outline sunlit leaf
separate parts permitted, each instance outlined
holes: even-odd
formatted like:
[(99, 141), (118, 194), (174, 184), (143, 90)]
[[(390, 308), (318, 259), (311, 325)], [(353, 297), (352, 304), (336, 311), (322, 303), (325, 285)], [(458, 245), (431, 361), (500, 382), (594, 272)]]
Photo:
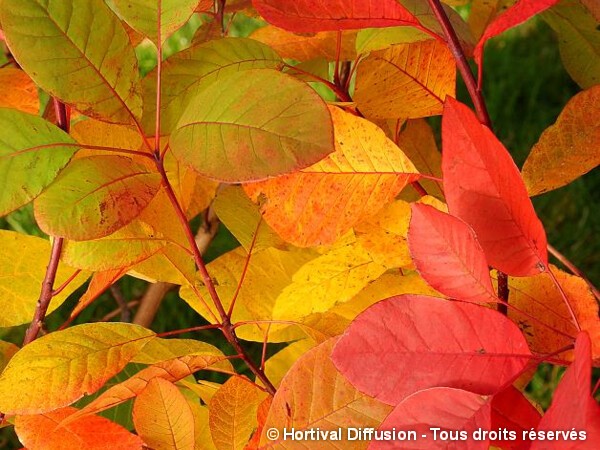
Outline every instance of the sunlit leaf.
[(409, 395), (419, 390), (431, 387), (449, 387), (468, 390), (480, 394), (493, 394), (519, 375), (530, 359), (531, 355), (523, 336), (516, 325), (496, 311), (477, 305), (415, 295), (403, 295), (379, 302), (358, 316), (337, 345), (332, 355), (333, 361), (346, 377), (361, 391), (390, 404), (397, 404)]
[(178, 388), (170, 382), (162, 378), (152, 378), (148, 384), (138, 395), (135, 401), (133, 411), (133, 419), (137, 433), (143, 440), (146, 445), (155, 450), (194, 450), (195, 434), (194, 417), (192, 411), (185, 398)]
[[(30, 322), (32, 320), (50, 257), (51, 245), (49, 241), (33, 236), (29, 236), (6, 230), (0, 230), (0, 311), (0, 328), (19, 325)], [(68, 296), (84, 283), (89, 274), (82, 273), (78, 276), (59, 294), (53, 297), (48, 309), (48, 313), (53, 312), (66, 300)], [(58, 287), (74, 274), (75, 269), (60, 263), (55, 282), (55, 288)]]
[(354, 98), (360, 111), (368, 117), (378, 119), (417, 118), (441, 114), (446, 96), (454, 96), (456, 72), (454, 58), (446, 45), (436, 40), (427, 40), (408, 44), (395, 45), (388, 49), (372, 53), (359, 63)]
[(121, 370), (144, 345), (155, 336), (153, 332), (136, 325), (120, 323), (94, 323), (80, 325), (46, 335), (27, 345), (13, 357), (0, 377), (0, 409), (4, 412), (14, 414), (30, 414), (46, 412), (69, 404), (87, 394), (91, 394), (103, 386), (106, 381)]
[(510, 386), (505, 390), (494, 396), (491, 405), (492, 405), (490, 430), (504, 429), (515, 432), (515, 439), (508, 438), (495, 440), (493, 444), (501, 448), (520, 450), (528, 450), (530, 442), (526, 437), (526, 432), (532, 429), (536, 429), (541, 419), (541, 412), (528, 400), (524, 394), (514, 387)]
[(450, 213), (467, 222), (474, 230), (490, 265), (510, 275), (519, 276), (534, 275), (545, 270), (547, 263), (546, 236), (543, 226), (536, 214), (518, 170), (509, 153), (489, 129), (481, 124), (473, 112), (466, 106), (449, 97), (445, 107), (442, 125), (443, 155), (442, 162), (444, 189)]
[(281, 350), (265, 361), (265, 374), (274, 386), (278, 387), (281, 381), (295, 362), (305, 353), (315, 346), (315, 342), (310, 339), (302, 339), (289, 344), (288, 346)]
[(3, 370), (9, 361), (20, 348), (14, 344), (10, 343), (11, 342), (0, 341), (0, 372)]
[(46, 0), (3, 0), (0, 9), (0, 18), (7, 43), (18, 62), (40, 87), (85, 114), (114, 123), (131, 123), (141, 117), (142, 104), (137, 85), (139, 80), (137, 61), (126, 32), (118, 18), (102, 0), (50, 2)]
[(266, 220), (277, 233), (287, 241), (300, 246), (332, 243), (362, 219), (374, 215), (400, 192), (407, 183), (417, 178), (418, 174), (412, 163), (394, 143), (386, 137), (383, 131), (370, 122), (334, 107), (330, 107), (334, 123), (336, 147), (335, 152), (316, 164), (297, 173), (258, 183), (246, 184), (244, 188), (252, 200), (259, 204)]
[(161, 182), (159, 174), (150, 172), (143, 166), (126, 157), (105, 155), (74, 160), (59, 176), (55, 182), (36, 200), (35, 207), (36, 218), (40, 227), (49, 234), (76, 240), (84, 240), (104, 237), (125, 226), (138, 216), (157, 193)]
[(53, 450), (83, 448), (91, 450), (103, 450), (109, 448), (115, 450), (134, 450), (143, 448), (143, 443), (141, 439), (121, 426), (105, 418), (96, 416), (87, 416), (62, 427), (56, 427), (59, 423), (77, 411), (74, 407), (66, 407), (54, 411), (36, 415), (22, 415), (17, 417), (15, 423), (15, 430), (21, 443), (32, 449)]
[(0, 191), (0, 215), (4, 215), (26, 204), (38, 196), (42, 190), (52, 183), (60, 171), (68, 162), (77, 149), (75, 141), (63, 131), (41, 118), (18, 111), (0, 107), (0, 127), (2, 134), (0, 141), (0, 176), (4, 185)]

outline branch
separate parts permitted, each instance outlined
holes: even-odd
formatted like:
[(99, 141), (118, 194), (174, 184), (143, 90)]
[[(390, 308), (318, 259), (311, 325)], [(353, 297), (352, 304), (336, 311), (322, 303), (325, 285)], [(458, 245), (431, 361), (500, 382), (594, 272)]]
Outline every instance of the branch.
[(225, 337), (248, 367), (253, 373), (263, 384), (271, 395), (275, 395), (276, 389), (266, 376), (263, 370), (254, 363), (243, 348), (235, 332), (235, 330), (225, 309), (216, 291), (215, 286), (206, 268), (204, 261), (192, 232), (187, 218), (181, 206), (178, 201), (165, 171), (162, 161), (159, 156), (156, 160), (156, 166), (162, 178), (163, 185), (166, 193), (170, 201), (181, 224), (194, 256), (194, 260), (199, 271), (204, 284), (207, 289), (221, 320), (221, 331)]

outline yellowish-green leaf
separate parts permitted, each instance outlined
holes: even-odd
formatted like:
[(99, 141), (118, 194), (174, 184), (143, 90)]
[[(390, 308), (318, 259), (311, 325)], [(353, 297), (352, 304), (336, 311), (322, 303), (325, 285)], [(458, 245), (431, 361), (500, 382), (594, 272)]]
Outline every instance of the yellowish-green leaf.
[(29, 76), (23, 71), (19, 69), (11, 67), (5, 67), (0, 70), (0, 90), (3, 94), (0, 98), (0, 108), (13, 108), (30, 114), (37, 115), (40, 109), (40, 105), (37, 86), (33, 82)]
[(235, 376), (228, 379), (212, 398), (209, 405), (209, 423), (213, 442), (218, 450), (243, 450), (257, 426), (257, 410), (260, 403), (264, 398), (266, 394), (253, 384), (243, 377)]
[(348, 301), (370, 282), (376, 279), (386, 271), (385, 267), (375, 262), (371, 256), (358, 243), (334, 249), (327, 253), (305, 264), (293, 275), (292, 283), (286, 287), (277, 298), (273, 312), (273, 318), (280, 320), (300, 320), (311, 314), (326, 312), (336, 305)]
[(372, 123), (335, 107), (330, 107), (335, 129), (336, 151), (318, 163), (297, 173), (262, 182), (243, 185), (244, 189), (253, 201), (259, 204), (267, 222), (285, 240), (299, 246), (307, 246), (333, 243), (358, 222), (377, 213), (387, 203), (394, 199), (407, 183), (419, 177), (415, 167), (399, 148), (387, 137), (383, 131)]
[(571, 77), (584, 89), (600, 83), (600, 32), (597, 21), (591, 13), (577, 0), (563, 0), (541, 15), (558, 35), (559, 48), (562, 61), (565, 68)]
[(453, 56), (445, 44), (435, 40), (428, 40), (413, 43), (396, 45), (386, 50), (373, 52), (359, 64), (354, 99), (362, 113), (369, 117), (378, 119), (418, 118), (441, 114), (446, 95), (454, 96), (456, 72)]
[[(176, 53), (163, 62), (161, 80), (161, 134), (166, 135), (172, 132), (189, 102), (198, 92), (217, 80), (228, 74), (255, 68), (276, 68), (282, 66), (282, 61), (279, 55), (268, 46), (253, 40), (245, 38), (223, 38), (193, 46), (181, 52)], [(144, 104), (143, 125), (146, 132), (154, 134), (155, 130), (156, 100), (156, 81), (157, 73), (156, 68), (143, 79)]]
[[(20, 234), (12, 231), (0, 230), (0, 311), (0, 328), (15, 326), (30, 322), (33, 316), (40, 293), (51, 251), (51, 246), (48, 241), (37, 237)], [(70, 294), (85, 282), (89, 274), (83, 273), (75, 278), (62, 292), (52, 298), (48, 311), (50, 313), (60, 306)], [(55, 282), (55, 287), (59, 286), (75, 273), (75, 269), (60, 263)]]
[(355, 43), (357, 32), (353, 30), (345, 30), (340, 32), (334, 31), (328, 31), (311, 34), (306, 33), (302, 34), (295, 34), (271, 25), (267, 25), (266, 27), (262, 27), (253, 32), (250, 37), (267, 45), (273, 49), (283, 58), (292, 59), (298, 61), (306, 61), (317, 58), (324, 58), (330, 61), (334, 61), (338, 59), (337, 49), (338, 35), (341, 34), (341, 43), (339, 53), (339, 60), (343, 61), (354, 60), (356, 56)]
[(143, 166), (126, 157), (105, 155), (74, 160), (59, 176), (56, 181), (35, 201), (35, 213), (39, 226), (48, 234), (75, 240), (87, 240), (107, 236), (128, 224), (139, 215), (155, 196), (160, 186), (160, 174), (151, 172)]
[(207, 406), (202, 406), (196, 401), (190, 401), (190, 407), (194, 416), (196, 435), (195, 450), (217, 450), (212, 441), (209, 424), (209, 414)]
[(76, 143), (68, 134), (41, 118), (15, 110), (0, 108), (0, 129), (2, 133), (0, 140), (0, 179), (2, 179), (2, 188), (0, 192), (0, 215), (4, 215), (28, 203), (39, 195), (43, 189), (52, 183), (60, 171), (69, 161), (77, 149)]
[(84, 114), (114, 123), (132, 123), (141, 117), (142, 104), (137, 85), (139, 80), (137, 61), (126, 32), (118, 18), (102, 0), (89, 0), (83, 1), (65, 0), (57, 2), (46, 0), (3, 0), (0, 6), (0, 18), (7, 43), (18, 62), (37, 84), (52, 95), (71, 105)]
[[(261, 321), (269, 321), (273, 319), (273, 310), (277, 297), (292, 280), (292, 275), (307, 262), (318, 255), (312, 250), (295, 250), (285, 251), (269, 248), (252, 255), (233, 310), (232, 322)], [(247, 255), (243, 250), (238, 248), (223, 255), (208, 265), (208, 270), (213, 278), (217, 292), (225, 309), (228, 310), (235, 295), (246, 263)], [(267, 332), (270, 342), (278, 342), (292, 340), (305, 337), (300, 328), (288, 325), (260, 323), (237, 328), (238, 335), (243, 339), (263, 342)], [(194, 309), (213, 324), (219, 316), (206, 289), (200, 280), (193, 286), (183, 286), (179, 295)]]
[(16, 345), (9, 342), (0, 341), (0, 374), (12, 357), (20, 349)]
[(198, 4), (199, 0), (158, 0), (154, 1), (140, 0), (113, 0), (116, 9), (123, 19), (134, 29), (149, 38), (159, 46), (163, 44), (166, 39), (181, 27), (184, 23), (188, 21)]
[[(306, 448), (306, 442), (296, 441), (297, 446), (290, 445), (290, 441), (283, 441), (283, 431), (293, 424), (294, 430), (303, 431), (318, 428), (322, 430), (337, 430), (342, 427), (342, 439), (347, 435), (345, 429), (352, 427), (371, 427), (376, 428), (391, 411), (391, 407), (367, 396), (355, 389), (334, 366), (330, 359), (331, 352), (338, 339), (334, 338), (314, 348), (301, 357), (291, 369), (283, 380), (274, 398), (263, 429), (259, 449), (275, 449)], [(328, 450), (364, 450), (370, 443), (362, 440), (344, 441), (325, 440), (319, 442), (319, 449)], [(274, 427), (280, 432), (277, 440), (268, 440), (266, 431)]]
[(258, 207), (247, 196), (241, 187), (237, 186), (228, 186), (219, 191), (214, 203), (213, 207), (220, 220), (237, 239), (248, 253), (252, 246), (252, 253), (266, 248), (273, 247), (283, 249), (286, 244), (265, 221), (262, 217)]
[(186, 399), (176, 386), (167, 380), (160, 378), (153, 378), (139, 394), (134, 402), (133, 413), (133, 419), (137, 433), (149, 447), (155, 450), (194, 450), (195, 436), (195, 420), (191, 409)]
[(96, 323), (77, 326), (43, 336), (22, 349), (13, 357), (0, 377), (0, 411), (11, 414), (30, 414), (46, 412), (68, 405), (87, 394), (93, 393), (103, 386), (106, 381), (122, 370), (129, 361), (155, 336), (153, 332), (137, 325), (118, 323)]
[(530, 195), (537, 195), (565, 185), (593, 169), (600, 164), (600, 106), (600, 84), (580, 93), (569, 101), (559, 116), (555, 124), (545, 130), (537, 143), (532, 149), (523, 167), (522, 175)]
[(259, 180), (308, 167), (333, 151), (333, 128), (327, 106), (315, 91), (306, 84), (290, 76), (271, 69), (252, 69), (224, 76), (199, 93), (189, 104), (170, 139), (170, 145), (176, 157), (203, 175), (222, 181), (233, 182)]

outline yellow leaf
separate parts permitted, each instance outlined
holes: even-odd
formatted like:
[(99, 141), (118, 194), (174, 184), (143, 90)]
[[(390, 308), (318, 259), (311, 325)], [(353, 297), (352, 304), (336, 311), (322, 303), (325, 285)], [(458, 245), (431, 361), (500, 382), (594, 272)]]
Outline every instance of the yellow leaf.
[(206, 406), (202, 406), (196, 401), (188, 401), (194, 417), (195, 429), (196, 431), (195, 450), (217, 450), (213, 443), (210, 433), (208, 408)]
[[(0, 230), (0, 312), (0, 328), (15, 326), (30, 322), (32, 320), (50, 256), (51, 245), (48, 241), (37, 237), (20, 234), (12, 231)], [(88, 273), (81, 273), (59, 294), (52, 299), (48, 311), (50, 313), (58, 308), (67, 298), (70, 294), (85, 282), (89, 275)], [(75, 273), (75, 269), (60, 263), (54, 287), (58, 287)]]
[(446, 95), (454, 96), (456, 71), (454, 59), (445, 43), (433, 39), (409, 44), (401, 44), (382, 51), (373, 52), (358, 65), (357, 82), (354, 98), (360, 111), (368, 117), (381, 119), (416, 118), (441, 114)]
[(473, 0), (468, 19), (468, 23), (474, 37), (479, 40), (487, 27), (497, 16), (516, 3), (516, 0)]
[(208, 355), (225, 358), (223, 354), (218, 348), (205, 342), (191, 339), (169, 339), (155, 338), (148, 343), (131, 361), (132, 362), (143, 364), (155, 364), (167, 361), (176, 358), (193, 355)]
[(0, 410), (12, 414), (30, 414), (46, 412), (68, 405), (87, 394), (95, 393), (106, 381), (122, 370), (129, 361), (155, 336), (153, 332), (136, 325), (120, 323), (94, 323), (80, 325), (43, 336), (23, 348), (13, 357), (0, 377)]
[[(338, 339), (334, 338), (314, 348), (301, 357), (291, 369), (283, 380), (273, 400), (260, 441), (260, 449), (274, 449), (307, 448), (306, 442), (298, 441), (295, 447), (289, 440), (283, 441), (283, 428), (301, 431), (318, 428), (322, 430), (337, 430), (342, 427), (342, 439), (347, 435), (345, 429), (352, 427), (377, 427), (393, 408), (363, 394), (354, 388), (334, 366), (330, 359), (331, 352)], [(341, 441), (325, 440), (319, 442), (319, 449), (337, 449), (352, 450), (367, 449), (369, 441)], [(267, 431), (272, 428), (279, 430), (279, 437), (272, 440), (267, 439)]]
[(211, 399), (221, 386), (221, 384), (213, 382), (202, 380), (198, 380), (197, 383), (192, 383), (184, 379), (178, 382), (182, 386), (187, 388), (193, 392), (201, 399), (204, 404), (209, 404)]
[[(87, 145), (105, 147), (117, 148), (129, 150), (144, 150), (141, 134), (135, 128), (131, 126), (112, 124), (92, 119), (86, 119), (76, 122), (71, 128), (70, 133), (79, 143)], [(103, 154), (110, 154), (114, 155), (115, 151), (104, 151), (96, 149), (84, 150), (77, 152), (77, 158), (88, 156)]]
[(293, 275), (292, 283), (285, 287), (276, 300), (273, 315), (275, 319), (284, 320), (299, 320), (311, 314), (325, 312), (336, 305), (349, 300), (371, 281), (375, 280), (386, 271), (385, 267), (373, 261), (370, 255), (358, 244), (353, 244), (337, 248), (305, 264)]
[(252, 200), (259, 204), (266, 220), (277, 233), (287, 241), (299, 246), (308, 246), (320, 244), (331, 244), (363, 218), (377, 214), (381, 208), (398, 194), (407, 183), (418, 178), (417, 171), (412, 163), (396, 145), (386, 137), (384, 132), (372, 123), (335, 107), (330, 107), (334, 125), (336, 147), (334, 152), (318, 163), (300, 172), (257, 183), (245, 184), (244, 188)]
[(168, 244), (152, 256), (134, 266), (128, 271), (129, 275), (154, 283), (157, 282), (163, 282), (181, 285), (192, 283), (195, 278), (195, 272), (196, 270), (193, 258), (188, 252), (177, 246), (172, 244)]
[(305, 353), (315, 346), (315, 342), (310, 339), (304, 339), (291, 343), (286, 347), (265, 361), (265, 374), (272, 384), (276, 387), (280, 386), (281, 381), (295, 362)]
[(209, 423), (213, 442), (218, 450), (243, 450), (257, 426), (257, 419), (256, 415), (259, 404), (264, 398), (266, 394), (246, 379), (238, 376), (230, 378), (212, 398), (209, 405)]
[[(252, 254), (246, 273), (233, 310), (232, 322), (263, 321), (273, 320), (273, 310), (277, 297), (287, 285), (291, 283), (293, 274), (308, 261), (317, 256), (313, 250), (296, 250), (284, 251), (271, 248)], [(221, 256), (209, 264), (207, 268), (213, 279), (217, 293), (226, 311), (228, 310), (234, 297), (243, 272), (247, 256), (242, 249), (238, 248)], [(291, 340), (303, 337), (301, 330), (294, 326), (277, 324), (259, 323), (254, 326), (245, 326), (237, 329), (238, 335), (243, 339), (262, 342), (268, 331), (270, 343)], [(180, 291), (180, 296), (194, 309), (212, 323), (218, 317), (218, 313), (203, 283), (199, 279), (194, 286), (183, 286)]]
[(593, 169), (600, 163), (600, 123), (598, 119), (600, 115), (600, 84), (580, 93), (569, 101), (559, 116), (555, 124), (546, 129), (532, 150), (523, 167), (522, 174), (530, 195), (537, 195), (565, 185)]
[(194, 450), (195, 436), (195, 421), (192, 411), (185, 398), (178, 388), (170, 382), (161, 378), (153, 378), (136, 398), (133, 409), (133, 419), (137, 433), (150, 448), (157, 450)]
[(258, 251), (270, 247), (276, 247), (282, 249), (285, 247), (285, 243), (273, 230), (262, 217), (258, 207), (247, 196), (241, 187), (237, 186), (226, 186), (218, 193), (213, 206), (216, 213), (220, 220), (237, 239), (248, 253), (254, 241), (252, 252)]
[(2, 94), (0, 97), (0, 107), (17, 109), (24, 112), (36, 115), (39, 113), (40, 106), (37, 87), (26, 73), (19, 69), (10, 67), (0, 68), (0, 90)]
[[(561, 295), (548, 274), (543, 273), (533, 277), (519, 278), (510, 278), (509, 283), (509, 317), (518, 324), (525, 336), (532, 351), (543, 354), (554, 352), (566, 346), (573, 344), (577, 331), (570, 314)], [(576, 276), (568, 274), (551, 265), (550, 268), (565, 292), (567, 297), (581, 328), (589, 333), (592, 341), (592, 357), (597, 365), (600, 361), (600, 320), (598, 316), (598, 304), (584, 280)], [(573, 360), (573, 352), (569, 351), (558, 356), (569, 360)], [(530, 318), (534, 316), (537, 320)]]
[(355, 42), (357, 32), (352, 30), (348, 31), (327, 31), (310, 34), (295, 34), (276, 27), (272, 25), (268, 25), (254, 31), (250, 37), (253, 39), (268, 45), (282, 57), (299, 61), (307, 61), (312, 59), (321, 57), (333, 62), (337, 59), (337, 46), (338, 36), (341, 32), (341, 43), (339, 59), (343, 61), (352, 60), (356, 58)]
[(9, 342), (0, 341), (0, 374), (14, 354), (16, 354), (19, 349), (16, 345)]

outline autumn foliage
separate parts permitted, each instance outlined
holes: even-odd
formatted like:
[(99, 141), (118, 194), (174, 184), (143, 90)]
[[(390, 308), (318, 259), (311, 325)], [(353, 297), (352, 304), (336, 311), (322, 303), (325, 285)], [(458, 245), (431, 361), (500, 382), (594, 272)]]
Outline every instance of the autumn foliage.
[[(6, 215), (32, 202), (36, 224), (50, 239), (0, 229), (0, 328), (29, 324), (23, 345), (0, 341), (0, 405), (3, 427), (11, 427), (27, 449), (334, 449), (594, 450), (600, 448), (600, 407), (594, 398), (592, 367), (600, 365), (599, 291), (567, 260), (552, 249), (530, 198), (570, 183), (600, 164), (600, 9), (594, 0), (416, 0), (84, 0), (0, 0), (0, 33), (8, 60), (0, 69), (0, 213)], [(540, 14), (559, 35), (564, 66), (581, 88), (533, 147), (521, 172), (493, 129), (481, 90), (486, 41)], [(96, 298), (127, 274), (179, 292), (179, 308), (191, 308), (201, 317), (187, 329), (158, 334), (144, 321), (104, 321), (70, 325)], [(540, 363), (567, 367), (546, 411), (529, 399), (524, 388)], [(416, 431), (416, 440), (349, 439), (345, 431), (359, 429)], [(206, 264), (203, 257), (220, 225), (241, 244)], [(173, 35), (196, 14), (203, 20), (188, 48), (166, 55)], [(78, 290), (78, 303), (60, 329), (44, 329), (45, 318)], [(141, 45), (155, 49), (157, 65), (142, 77), (136, 54)], [(233, 37), (232, 28), (238, 20), (263, 21), (249, 37)], [(176, 337), (194, 329), (215, 333), (210, 342)], [(470, 98), (456, 100), (457, 76), (463, 79)], [(425, 118), (442, 116), (439, 137)], [(569, 269), (569, 273), (550, 263), (548, 249)], [(245, 364), (247, 376), (241, 375), (236, 359)], [(248, 348), (263, 348), (258, 358)], [(331, 439), (340, 429), (342, 443)]]

